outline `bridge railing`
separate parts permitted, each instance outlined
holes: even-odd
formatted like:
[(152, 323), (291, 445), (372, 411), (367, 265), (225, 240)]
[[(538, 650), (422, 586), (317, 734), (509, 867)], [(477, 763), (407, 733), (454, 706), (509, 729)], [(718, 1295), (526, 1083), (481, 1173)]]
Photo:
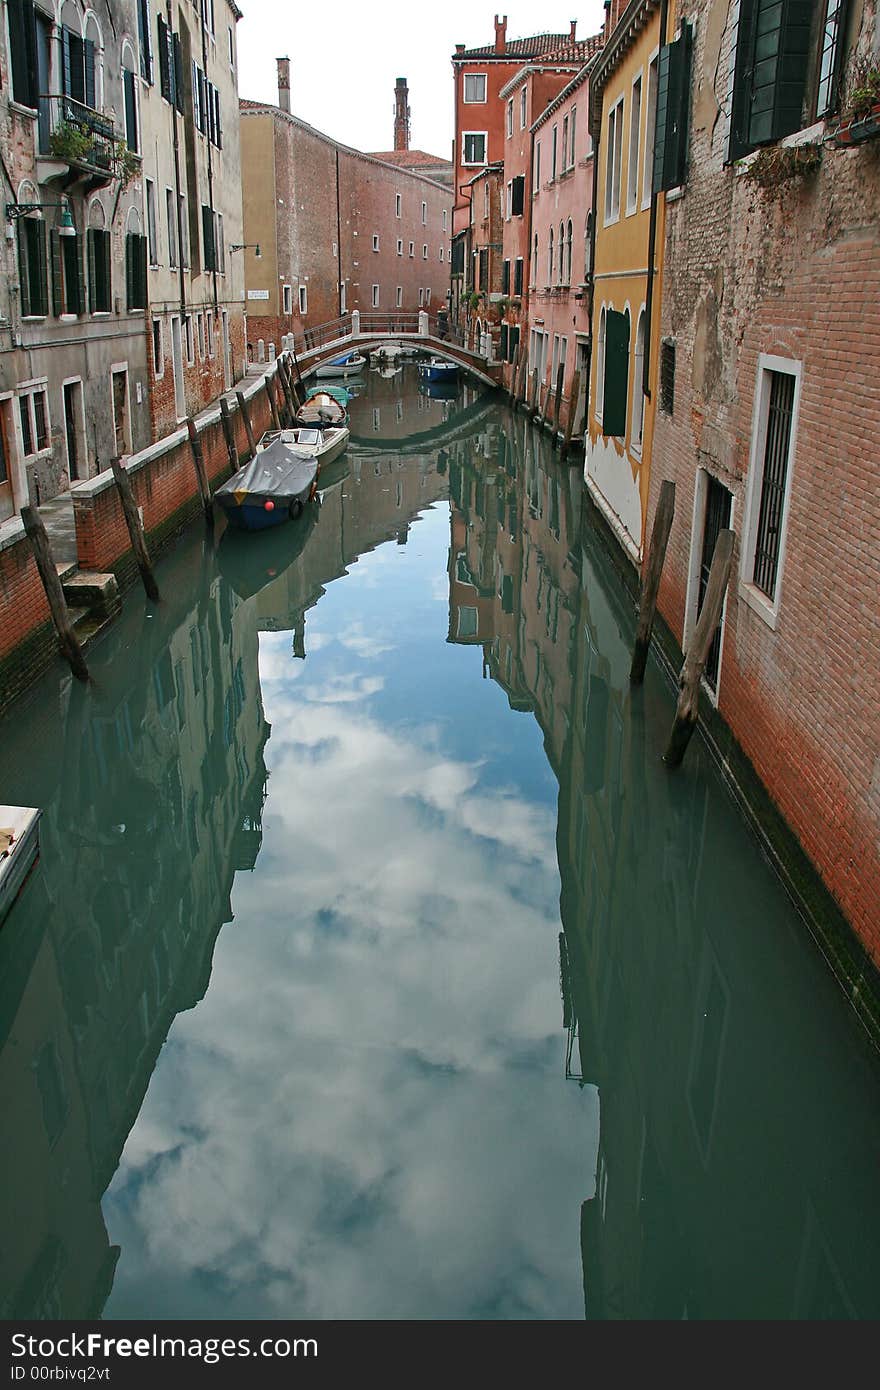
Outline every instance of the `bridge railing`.
[(350, 313), (322, 324), (306, 328), (301, 335), (295, 335), (295, 345), (297, 352), (306, 352), (351, 335), (352, 329), (352, 322)]
[(419, 330), (419, 312), (377, 313), (360, 311), (360, 334), (417, 334)]

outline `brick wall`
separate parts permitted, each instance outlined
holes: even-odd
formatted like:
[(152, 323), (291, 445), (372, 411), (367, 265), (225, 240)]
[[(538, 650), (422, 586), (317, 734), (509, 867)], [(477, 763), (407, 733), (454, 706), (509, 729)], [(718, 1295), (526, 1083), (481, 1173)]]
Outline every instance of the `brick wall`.
[[(880, 419), (880, 152), (877, 142), (849, 151), (825, 146), (820, 172), (765, 189), (726, 164), (726, 126), (713, 92), (727, 89), (716, 73), (730, 51), (729, 34), (710, 5), (689, 6), (700, 11), (695, 50), (695, 89), (688, 183), (683, 198), (669, 205), (660, 333), (676, 342), (675, 413), (658, 411), (652, 463), (650, 524), (663, 478), (676, 481), (676, 512), (658, 605), (679, 642), (684, 641), (688, 591), (703, 520), (693, 512), (699, 469), (718, 479), (732, 494), (736, 553), (727, 604), (718, 692), (718, 710), (876, 964), (880, 964), (880, 726), (876, 693), (880, 676), (880, 510), (874, 462)], [(800, 415), (791, 469), (791, 488), (778, 617), (774, 629), (746, 602), (739, 574), (758, 364), (761, 352), (802, 364)]]

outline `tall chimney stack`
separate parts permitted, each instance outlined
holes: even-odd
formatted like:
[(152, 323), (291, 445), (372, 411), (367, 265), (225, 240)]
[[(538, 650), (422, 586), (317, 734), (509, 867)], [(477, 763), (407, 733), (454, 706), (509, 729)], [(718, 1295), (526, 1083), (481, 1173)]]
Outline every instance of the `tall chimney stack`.
[(500, 22), (497, 13), (494, 18), (495, 34), (495, 41), (494, 48), (495, 52), (500, 54), (506, 52), (506, 37), (507, 17), (505, 14)]
[(290, 86), (290, 57), (277, 58), (278, 88), (278, 102), (280, 109), (288, 113), (291, 113)]
[(403, 77), (397, 77), (395, 87), (394, 150), (408, 150), (410, 139), (410, 109), (408, 103), (408, 92), (407, 79)]
[(577, 20), (570, 20), (570, 40), (573, 45), (576, 41), (576, 32)]

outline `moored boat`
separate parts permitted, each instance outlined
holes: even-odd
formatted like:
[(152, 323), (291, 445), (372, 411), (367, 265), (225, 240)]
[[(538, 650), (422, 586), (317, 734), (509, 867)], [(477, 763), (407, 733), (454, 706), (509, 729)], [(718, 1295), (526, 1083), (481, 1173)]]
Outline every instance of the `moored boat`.
[(366, 364), (366, 357), (355, 351), (351, 351), (318, 366), (314, 374), (319, 378), (332, 377), (340, 377), (344, 378), (362, 371)]
[(418, 363), (418, 372), (421, 379), (432, 382), (450, 382), (458, 379), (458, 364), (439, 358), (432, 357), (427, 361)]
[(15, 901), (39, 853), (39, 822), (42, 812), (35, 808), (0, 805), (0, 923), (4, 919)]
[(301, 515), (307, 502), (314, 498), (319, 464), (315, 452), (297, 446), (294, 440), (285, 440), (284, 436), (301, 431), (285, 431), (262, 439), (254, 456), (214, 493), (215, 499), (224, 512), (229, 523), (239, 529), (254, 531), (276, 526)]
[(331, 427), (345, 426), (348, 422), (347, 404), (341, 404), (338, 399), (327, 391), (316, 391), (303, 402), (296, 414), (296, 425), (325, 430)]

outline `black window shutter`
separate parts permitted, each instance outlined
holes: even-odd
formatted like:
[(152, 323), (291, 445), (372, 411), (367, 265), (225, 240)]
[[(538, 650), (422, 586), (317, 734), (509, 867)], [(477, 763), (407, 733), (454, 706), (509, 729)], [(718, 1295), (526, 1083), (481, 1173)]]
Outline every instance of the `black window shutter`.
[(525, 180), (524, 176), (515, 176), (512, 182), (512, 203), (511, 207), (512, 215), (523, 215), (524, 209), (524, 190)]
[(146, 310), (147, 304), (147, 239), (145, 235), (139, 235), (136, 239), (137, 252), (136, 267), (136, 298), (137, 306)]
[(89, 299), (89, 311), (94, 313), (98, 304), (97, 278), (96, 229), (90, 228), (86, 232), (87, 252)]
[(137, 0), (138, 6), (138, 19), (140, 46), (140, 69), (142, 78), (149, 83), (153, 82), (152, 61), (152, 52), (150, 34), (148, 0)]
[(63, 276), (60, 239), (57, 228), (53, 227), (50, 231), (50, 255), (52, 271), (52, 299), (53, 315), (60, 316), (64, 311)]
[(128, 147), (136, 153), (139, 149), (139, 138), (137, 116), (136, 89), (135, 84), (136, 80), (134, 72), (124, 68), (123, 73), (123, 80), (125, 111), (125, 121)]
[(110, 233), (105, 230), (97, 230), (95, 234), (96, 246), (96, 259), (98, 298), (97, 306), (100, 311), (109, 312), (111, 307)]
[(523, 258), (517, 258), (514, 264), (514, 282), (513, 289), (515, 295), (521, 295), (523, 287)]
[(204, 254), (204, 264), (206, 270), (216, 270), (216, 260), (213, 215), (211, 208), (203, 204), (202, 211)]
[(36, 50), (36, 23), (33, 0), (9, 0), (9, 24), (13, 95), (15, 100), (30, 108), (36, 108), (38, 101), (37, 65)]
[(171, 74), (171, 68), (169, 58), (168, 27), (160, 14), (157, 18), (158, 47), (159, 57), (160, 87), (161, 94), (166, 100), (172, 101)]
[(222, 133), (220, 96), (219, 89), (215, 88), (214, 93), (215, 105), (216, 111), (215, 116), (216, 144), (218, 149), (222, 149)]
[(94, 43), (86, 38), (83, 42), (84, 95), (83, 99), (86, 105), (94, 109), (96, 104), (95, 64), (94, 57)]
[(510, 291), (510, 260), (506, 258), (503, 262), (502, 277), (502, 293), (508, 295)]
[(77, 304), (76, 313), (85, 314), (87, 307), (86, 280), (86, 257), (87, 253), (86, 238), (81, 238), (77, 236), (75, 244), (76, 252), (77, 286)]
[(64, 272), (64, 312), (79, 315), (82, 311), (81, 272), (81, 260), (79, 248), (79, 236), (64, 238), (60, 249)]
[(74, 96), (71, 51), (71, 40), (73, 36), (71, 32), (66, 26), (62, 26), (61, 34), (62, 42), (62, 89), (64, 94)]
[(48, 284), (46, 224), (41, 220), (32, 222), (33, 251), (31, 260), (32, 280), (31, 296), (32, 300), (32, 313), (45, 316), (48, 311)]
[(134, 234), (129, 232), (126, 236), (126, 252), (125, 257), (126, 279), (126, 303), (129, 311), (135, 307), (134, 258)]
[(19, 267), (20, 295), (21, 304), (20, 309), (22, 317), (31, 316), (30, 275), (29, 249), (27, 235), (27, 224), (25, 218), (19, 218), (17, 226), (18, 257)]
[(184, 98), (183, 67), (180, 41), (178, 33), (173, 33), (172, 38), (173, 86), (173, 101), (178, 111), (182, 114), (184, 109)]
[(811, 0), (757, 0), (754, 13), (751, 82), (747, 136), (750, 147), (778, 139), (800, 128), (806, 80), (810, 54)]
[(676, 187), (685, 181), (686, 163), (692, 38), (690, 25), (684, 23), (678, 39), (660, 49), (659, 62), (653, 185), (655, 192)]
[(509, 328), (506, 323), (502, 323), (500, 329), (500, 337), (499, 348), (501, 360), (508, 360), (508, 350)]
[(629, 316), (609, 309), (606, 316), (604, 393), (602, 431), (605, 436), (622, 436), (626, 433), (629, 356)]

